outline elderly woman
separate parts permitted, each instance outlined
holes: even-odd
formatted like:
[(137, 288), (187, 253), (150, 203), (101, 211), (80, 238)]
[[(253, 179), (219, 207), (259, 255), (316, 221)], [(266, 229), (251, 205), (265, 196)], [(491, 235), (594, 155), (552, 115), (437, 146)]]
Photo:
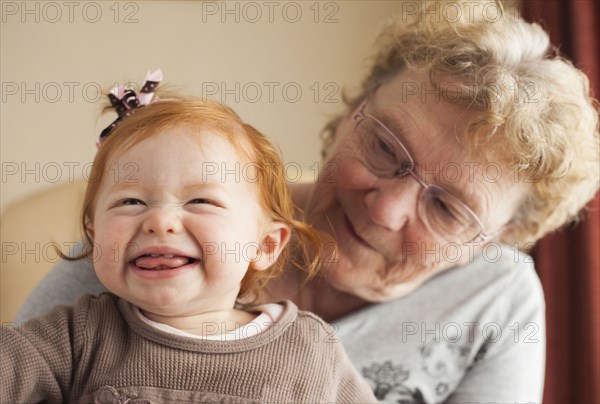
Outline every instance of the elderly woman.
[[(327, 256), (320, 276), (306, 284), (292, 267), (270, 284), (268, 299), (287, 298), (331, 321), (353, 361), (381, 400), (397, 402), (541, 402), (544, 376), (545, 339), (543, 294), (530, 257), (523, 253), (540, 237), (572, 220), (598, 190), (598, 114), (590, 97), (587, 77), (569, 63), (553, 54), (547, 34), (537, 25), (524, 22), (515, 11), (503, 10), (495, 1), (416, 3), (382, 32), (371, 69), (358, 94), (349, 98), (347, 111), (327, 126), (324, 151), (326, 163), (317, 183), (293, 186), (295, 201), (304, 211), (309, 223), (334, 237), (338, 247)], [(82, 292), (98, 293), (102, 290), (88, 262), (73, 263), (61, 262), (34, 292), (20, 314), (21, 321), (60, 303), (70, 303)]]

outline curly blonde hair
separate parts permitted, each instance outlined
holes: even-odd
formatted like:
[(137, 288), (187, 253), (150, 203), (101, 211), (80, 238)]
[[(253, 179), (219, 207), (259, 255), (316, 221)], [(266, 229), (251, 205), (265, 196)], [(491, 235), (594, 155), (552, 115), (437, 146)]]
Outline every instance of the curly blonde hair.
[[(413, 9), (393, 18), (379, 36), (370, 71), (363, 82), (358, 95), (344, 99), (352, 111), (380, 85), (388, 81), (404, 69), (428, 72), (432, 83), (448, 101), (470, 105), (480, 111), (461, 138), (471, 150), (498, 149), (507, 157), (506, 166), (514, 169), (519, 181), (528, 183), (528, 191), (511, 222), (511, 229), (498, 236), (498, 241), (529, 246), (546, 234), (578, 218), (578, 214), (599, 189), (600, 153), (598, 122), (598, 102), (591, 97), (588, 77), (560, 55), (549, 43), (549, 37), (539, 25), (525, 22), (516, 9), (503, 6), (499, 1), (489, 0), (470, 1), (455, 0), (412, 3)], [(343, 116), (338, 116), (328, 123), (323, 132), (323, 156), (333, 142), (336, 130)], [(452, 91), (441, 87), (438, 78), (452, 78)]]

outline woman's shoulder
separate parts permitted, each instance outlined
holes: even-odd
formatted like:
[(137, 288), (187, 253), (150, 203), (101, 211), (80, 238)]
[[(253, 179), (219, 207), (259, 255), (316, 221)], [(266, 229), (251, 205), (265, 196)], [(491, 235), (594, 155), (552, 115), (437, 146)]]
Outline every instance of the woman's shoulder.
[(469, 285), (473, 288), (479, 289), (486, 287), (493, 289), (500, 289), (505, 293), (509, 291), (525, 293), (537, 292), (541, 293), (541, 283), (537, 274), (533, 258), (525, 252), (519, 250), (518, 245), (507, 245), (499, 243), (489, 243), (472, 259), (464, 265), (454, 268), (445, 276), (441, 276), (439, 280), (452, 283), (456, 281)]
[(453, 267), (434, 276), (410, 294), (402, 298), (370, 305), (339, 320), (343, 332), (347, 331), (349, 323), (355, 326), (370, 324), (374, 326), (386, 328), (396, 323), (438, 321), (442, 318), (463, 318), (472, 319), (484, 313), (495, 313), (501, 317), (506, 317), (500, 313), (506, 313), (528, 305), (534, 313), (542, 313), (545, 307), (543, 291), (531, 257), (515, 248), (495, 243), (483, 250), (463, 265)]

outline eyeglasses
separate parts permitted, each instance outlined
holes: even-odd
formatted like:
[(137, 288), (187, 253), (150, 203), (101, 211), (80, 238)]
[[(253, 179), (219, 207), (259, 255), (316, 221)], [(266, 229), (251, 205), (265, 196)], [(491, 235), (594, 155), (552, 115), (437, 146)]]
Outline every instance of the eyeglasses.
[(381, 178), (402, 178), (410, 174), (423, 188), (418, 203), (418, 215), (432, 233), (448, 242), (464, 243), (469, 242), (482, 242), (491, 237), (483, 232), (483, 224), (474, 211), (459, 199), (441, 187), (436, 185), (426, 183), (415, 171), (416, 164), (406, 148), (395, 134), (382, 122), (364, 111), (368, 103), (367, 99), (353, 117), (355, 124), (354, 131), (359, 152), (366, 167), (374, 174)]

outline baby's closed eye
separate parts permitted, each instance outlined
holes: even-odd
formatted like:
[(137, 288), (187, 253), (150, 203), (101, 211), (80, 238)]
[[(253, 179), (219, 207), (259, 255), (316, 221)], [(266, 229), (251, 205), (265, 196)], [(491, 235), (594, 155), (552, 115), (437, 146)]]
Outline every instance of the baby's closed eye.
[(218, 207), (222, 207), (222, 204), (217, 201), (213, 199), (205, 198), (194, 198), (190, 200), (187, 203), (191, 205), (210, 205)]
[(117, 205), (146, 205), (146, 203), (139, 199), (135, 198), (126, 198), (121, 200), (120, 200)]

